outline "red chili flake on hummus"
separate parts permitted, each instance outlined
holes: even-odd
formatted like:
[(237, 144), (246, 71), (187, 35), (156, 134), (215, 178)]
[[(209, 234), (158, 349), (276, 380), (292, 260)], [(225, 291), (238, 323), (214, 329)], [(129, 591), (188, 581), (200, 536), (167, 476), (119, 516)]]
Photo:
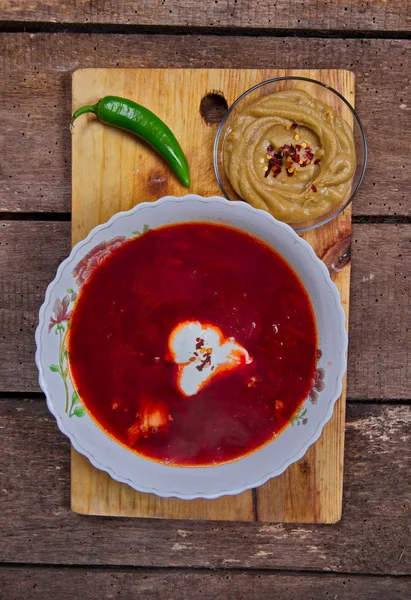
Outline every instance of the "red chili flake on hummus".
[[(285, 144), (276, 150), (272, 145), (269, 145), (266, 150), (266, 155), (268, 162), (262, 169), (266, 179), (271, 173), (275, 179), (281, 172), (283, 165), (288, 177), (293, 176), (295, 172), (294, 163), (300, 167), (306, 167), (310, 165), (314, 157), (314, 154), (309, 146), (304, 142), (301, 144)], [(318, 158), (314, 164), (318, 164), (319, 160)], [(304, 150), (302, 157), (299, 153)], [(261, 164), (266, 162), (262, 159), (261, 159)]]

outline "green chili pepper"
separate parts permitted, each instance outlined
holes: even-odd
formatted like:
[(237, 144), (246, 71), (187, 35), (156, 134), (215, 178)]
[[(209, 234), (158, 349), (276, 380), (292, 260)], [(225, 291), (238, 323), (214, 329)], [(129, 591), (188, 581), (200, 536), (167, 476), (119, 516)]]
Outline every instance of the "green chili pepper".
[(95, 114), (102, 123), (123, 129), (133, 133), (145, 140), (164, 158), (183, 185), (190, 187), (190, 176), (187, 160), (175, 136), (166, 124), (150, 110), (128, 99), (114, 96), (106, 96), (98, 101), (95, 105), (84, 106), (75, 111), (71, 120), (71, 126), (80, 115), (90, 112)]

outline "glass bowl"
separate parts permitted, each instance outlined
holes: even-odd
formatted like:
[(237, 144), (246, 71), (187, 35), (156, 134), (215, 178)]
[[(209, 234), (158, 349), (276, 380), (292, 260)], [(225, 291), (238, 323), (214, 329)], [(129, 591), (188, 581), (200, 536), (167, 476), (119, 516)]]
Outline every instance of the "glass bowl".
[(225, 197), (229, 200), (243, 200), (233, 188), (225, 171), (223, 157), (223, 153), (225, 138), (237, 116), (243, 112), (247, 107), (261, 97), (277, 92), (291, 89), (304, 90), (313, 97), (329, 105), (352, 126), (356, 153), (356, 168), (352, 179), (350, 191), (343, 200), (330, 211), (316, 218), (297, 223), (288, 223), (295, 230), (301, 232), (316, 228), (330, 221), (342, 212), (352, 201), (356, 195), (363, 180), (367, 164), (367, 145), (365, 133), (361, 122), (356, 112), (346, 99), (337, 91), (327, 85), (312, 79), (301, 77), (280, 77), (265, 81), (252, 87), (241, 95), (231, 106), (225, 115), (218, 129), (214, 145), (214, 169), (220, 187)]

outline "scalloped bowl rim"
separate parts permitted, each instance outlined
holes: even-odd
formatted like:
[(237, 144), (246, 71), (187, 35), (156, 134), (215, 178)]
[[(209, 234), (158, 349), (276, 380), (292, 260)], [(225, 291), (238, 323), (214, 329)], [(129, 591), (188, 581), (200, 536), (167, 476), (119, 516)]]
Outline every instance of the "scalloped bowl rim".
[[(86, 238), (74, 245), (69, 255), (58, 267), (55, 278), (48, 286), (45, 295), (45, 299), (39, 311), (39, 322), (35, 332), (36, 348), (35, 360), (39, 373), (39, 383), (46, 396), (48, 408), (55, 418), (60, 431), (69, 438), (74, 448), (86, 457), (95, 467), (108, 473), (114, 480), (127, 484), (137, 491), (156, 494), (161, 497), (175, 497), (183, 499), (193, 499), (198, 498), (213, 499), (226, 495), (236, 495), (261, 485), (284, 472), (292, 464), (304, 456), (310, 446), (318, 440), (326, 423), (331, 419), (335, 404), (341, 394), (347, 364), (346, 357), (348, 337), (345, 327), (346, 318), (342, 307), (338, 290), (331, 278), (325, 265), (316, 255), (310, 244), (298, 236), (290, 226), (277, 220), (264, 210), (256, 209), (241, 201), (230, 201), (219, 196), (203, 197), (193, 193), (182, 197), (166, 196), (154, 202), (145, 202), (138, 204), (129, 210), (116, 213), (108, 221), (93, 228)], [(187, 493), (180, 489), (160, 489), (145, 486), (142, 482), (120, 475), (111, 467), (104, 464), (82, 445), (73, 432), (67, 429), (51, 392), (45, 375), (47, 371), (41, 357), (43, 346), (41, 337), (43, 328), (47, 327), (46, 312), (49, 307), (53, 290), (59, 283), (67, 266), (74, 262), (79, 254), (83, 254), (82, 249), (88, 246), (98, 233), (109, 228), (117, 221), (128, 217), (146, 208), (157, 210), (166, 202), (182, 203), (188, 201), (196, 201), (208, 204), (212, 202), (230, 206), (230, 210), (242, 209), (250, 213), (258, 213), (277, 227), (287, 230), (294, 242), (302, 246), (313, 263), (320, 269), (334, 297), (340, 323), (341, 344), (339, 360), (340, 366), (335, 382), (334, 392), (328, 402), (328, 409), (310, 437), (295, 453), (275, 469), (269, 470), (257, 478), (252, 477), (235, 487), (225, 488), (210, 493), (205, 490)], [(247, 456), (239, 460), (213, 467), (188, 467), (193, 473), (210, 469), (214, 470), (246, 460)], [(161, 465), (165, 468), (177, 471), (183, 468)], [(258, 455), (263, 449), (259, 449), (253, 455)], [(146, 463), (155, 464), (148, 460), (143, 458)], [(106, 434), (107, 440), (111, 439)], [(274, 442), (270, 442), (266, 447)]]

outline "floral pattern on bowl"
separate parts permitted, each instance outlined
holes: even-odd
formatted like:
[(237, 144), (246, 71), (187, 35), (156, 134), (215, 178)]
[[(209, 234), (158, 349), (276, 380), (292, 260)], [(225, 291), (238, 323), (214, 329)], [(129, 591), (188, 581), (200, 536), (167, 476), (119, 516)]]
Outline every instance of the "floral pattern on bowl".
[[(70, 417), (82, 417), (87, 413), (82, 405), (78, 394), (71, 379), (68, 365), (69, 355), (66, 341), (67, 331), (70, 326), (71, 315), (81, 288), (94, 271), (100, 267), (128, 238), (124, 236), (118, 236), (110, 240), (101, 242), (91, 249), (78, 263), (71, 272), (77, 288), (77, 293), (71, 288), (66, 289), (66, 294), (62, 299), (56, 298), (52, 310), (54, 316), (50, 317), (48, 333), (54, 331), (59, 336), (58, 359), (57, 364), (50, 364), (49, 368), (51, 372), (59, 374), (63, 383), (65, 395), (65, 412)], [(133, 232), (133, 236), (140, 235), (149, 229), (149, 225), (145, 224), (142, 232)], [(69, 382), (73, 388), (70, 399)]]
[(71, 419), (72, 416), (81, 417), (85, 415), (85, 410), (81, 405), (77, 391), (73, 389), (71, 393), (71, 402), (68, 381), (69, 377), (68, 358), (68, 351), (66, 343), (66, 339), (67, 331), (70, 325), (71, 311), (68, 310), (72, 302), (75, 302), (77, 295), (72, 289), (67, 289), (67, 293), (62, 300), (56, 297), (52, 310), (55, 316), (51, 316), (49, 322), (49, 335), (52, 331), (59, 336), (58, 357), (57, 362), (49, 365), (50, 371), (60, 375), (64, 387), (65, 397), (65, 411)]

